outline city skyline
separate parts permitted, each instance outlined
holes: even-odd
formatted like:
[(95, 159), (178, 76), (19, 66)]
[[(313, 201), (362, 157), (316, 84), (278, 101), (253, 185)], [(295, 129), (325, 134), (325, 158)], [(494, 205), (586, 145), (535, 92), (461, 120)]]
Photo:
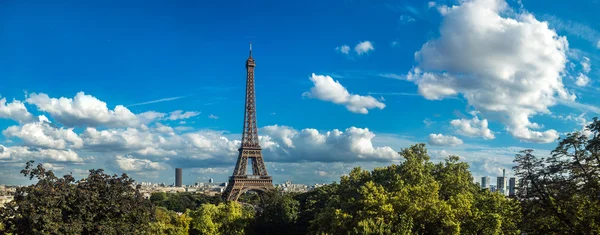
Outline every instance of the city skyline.
[[(403, 159), (395, 152), (421, 142), (427, 143), (432, 160), (438, 161), (453, 153), (470, 164), (475, 180), (485, 176), (512, 175), (512, 160), (519, 149), (532, 148), (538, 156), (548, 155), (556, 145), (556, 137), (581, 129), (600, 113), (596, 67), (600, 62), (600, 24), (592, 10), (576, 15), (559, 6), (559, 1), (474, 0), (462, 1), (346, 1), (342, 4), (312, 0), (303, 2), (178, 3), (129, 1), (78, 2), (54, 3), (49, 11), (44, 1), (5, 2), (0, 10), (3, 17), (0, 45), (0, 131), (0, 184), (31, 184), (19, 172), (30, 159), (60, 174), (71, 172), (79, 179), (93, 168), (101, 168), (110, 173), (126, 173), (139, 182), (175, 182), (175, 168), (183, 168), (183, 185), (214, 178), (215, 182), (226, 182), (233, 171), (241, 138), (248, 43), (252, 41), (257, 62), (256, 82), (258, 131), (266, 165), (275, 184), (291, 180), (301, 184), (330, 183), (357, 166), (368, 169), (397, 163)], [(572, 3), (572, 9), (594, 9), (599, 3), (583, 1)]]

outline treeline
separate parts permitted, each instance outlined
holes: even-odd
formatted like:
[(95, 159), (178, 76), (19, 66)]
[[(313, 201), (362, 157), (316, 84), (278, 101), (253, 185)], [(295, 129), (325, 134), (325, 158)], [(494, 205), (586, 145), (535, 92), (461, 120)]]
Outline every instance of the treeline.
[[(573, 133), (560, 140), (558, 146), (548, 158), (536, 157), (530, 149), (516, 154), (514, 172), (521, 180), (516, 197), (510, 198), (484, 190), (474, 183), (468, 165), (455, 156), (450, 156), (442, 163), (431, 163), (424, 144), (418, 144), (400, 151), (405, 160), (401, 164), (378, 168), (371, 171), (356, 168), (336, 182), (303, 194), (283, 194), (275, 192), (266, 195), (264, 203), (256, 208), (246, 203), (222, 202), (220, 198), (187, 193), (154, 193), (148, 201), (132, 186), (133, 181), (125, 175), (107, 175), (101, 170), (91, 170), (88, 178), (76, 181), (69, 175), (58, 178), (38, 164), (36, 168), (31, 161), (21, 173), (29, 177), (39, 179), (35, 185), (19, 188), (13, 201), (0, 210), (0, 231), (18, 234), (278, 234), (523, 234), (600, 234), (600, 121), (596, 118), (585, 133)], [(253, 202), (257, 200), (251, 193), (244, 200)]]

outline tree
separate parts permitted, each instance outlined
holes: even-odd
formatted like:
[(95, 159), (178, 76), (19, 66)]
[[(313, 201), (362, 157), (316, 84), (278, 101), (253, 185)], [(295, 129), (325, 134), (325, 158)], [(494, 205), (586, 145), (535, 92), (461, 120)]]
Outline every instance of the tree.
[(593, 122), (586, 127), (586, 133), (578, 132), (571, 133), (559, 141), (558, 146), (552, 151), (552, 155), (547, 158), (541, 158), (534, 155), (532, 150), (525, 150), (516, 155), (515, 161), (518, 165), (513, 168), (517, 176), (521, 178), (520, 189), (516, 194), (522, 206), (523, 220), (522, 226), (524, 231), (530, 234), (600, 234), (600, 122), (599, 118), (594, 118)]
[(210, 196), (202, 194), (194, 194), (187, 192), (170, 193), (160, 192), (156, 192), (151, 194), (150, 200), (154, 206), (164, 207), (169, 210), (183, 213), (189, 210), (195, 210), (201, 205), (207, 203), (217, 204), (222, 201), (220, 196)]
[(150, 197), (150, 201), (154, 204), (162, 203), (163, 201), (167, 200), (167, 197), (166, 192), (153, 192)]
[[(356, 167), (349, 175), (341, 178), (339, 185), (335, 186), (329, 196), (322, 195), (325, 207), (317, 211), (308, 229), (310, 234), (519, 234), (520, 232), (516, 226), (520, 220), (518, 204), (511, 199), (479, 189), (473, 182), (473, 178), (468, 169), (468, 164), (459, 162), (459, 156), (450, 156), (444, 163), (436, 164), (431, 163), (424, 144), (417, 144), (399, 152), (406, 160), (400, 164), (376, 169), (370, 172)], [(311, 203), (316, 206), (321, 203)]]
[(193, 220), (185, 213), (179, 215), (175, 212), (165, 209), (167, 208), (157, 207), (155, 210), (155, 222), (150, 223), (150, 234), (156, 234), (179, 235), (187, 235), (189, 232), (190, 221)]
[(40, 163), (35, 168), (31, 160), (21, 172), (25, 176), (38, 179), (37, 183), (29, 186), (17, 188), (14, 199), (0, 210), (0, 222), (4, 224), (7, 232), (18, 234), (130, 234), (146, 232), (152, 217), (152, 206), (133, 185), (134, 181), (125, 174), (119, 176), (115, 175), (111, 176), (106, 174), (101, 170), (90, 170), (89, 177), (77, 181), (69, 174), (59, 178), (54, 175), (52, 171), (46, 171)]
[(248, 231), (248, 227), (254, 218), (254, 208), (248, 206), (244, 206), (234, 201), (230, 202), (217, 204), (203, 204), (195, 211), (190, 212), (190, 216), (192, 217), (190, 234), (215, 235), (241, 235)]
[(305, 233), (300, 233), (296, 227), (299, 215), (299, 202), (295, 199), (293, 194), (283, 194), (277, 191), (267, 192), (264, 198), (264, 203), (261, 204), (262, 210), (256, 218), (255, 225), (255, 233), (268, 235), (271, 234), (281, 234), (282, 231), (287, 231), (287, 235), (299, 234), (303, 234)]

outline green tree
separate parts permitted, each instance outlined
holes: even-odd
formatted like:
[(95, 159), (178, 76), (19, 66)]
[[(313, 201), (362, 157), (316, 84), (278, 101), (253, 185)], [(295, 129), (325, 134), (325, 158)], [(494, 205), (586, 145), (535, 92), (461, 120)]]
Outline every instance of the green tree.
[(215, 235), (241, 235), (246, 233), (250, 224), (254, 218), (254, 208), (247, 206), (242, 206), (240, 203), (234, 202), (221, 203), (217, 205), (213, 204), (203, 204), (195, 211), (189, 212), (192, 219), (190, 234)]
[(262, 210), (256, 218), (255, 225), (255, 233), (268, 235), (271, 234), (281, 234), (282, 231), (288, 231), (285, 233), (289, 235), (298, 234), (304, 234), (299, 232), (296, 225), (299, 215), (299, 202), (294, 198), (294, 194), (283, 194), (277, 191), (273, 191), (264, 196), (264, 202), (261, 204)]
[(134, 181), (125, 174), (121, 176), (104, 174), (103, 170), (91, 170), (87, 178), (76, 181), (70, 174), (58, 179), (51, 171), (47, 171), (39, 164), (33, 168), (33, 161), (29, 161), (21, 173), (31, 179), (36, 178), (38, 183), (29, 186), (17, 188), (14, 200), (0, 209), (0, 222), (4, 224), (7, 232), (18, 234), (133, 234), (146, 232), (152, 217), (152, 206), (133, 185)]
[(182, 213), (188, 210), (195, 210), (201, 205), (207, 203), (217, 204), (222, 201), (220, 196), (210, 196), (202, 194), (195, 194), (187, 192), (168, 193), (162, 192), (156, 192), (151, 194), (150, 200), (154, 206), (165, 207), (166, 209)]
[(522, 206), (523, 222), (520, 227), (529, 234), (600, 234), (600, 120), (595, 117), (593, 123), (585, 127), (590, 135), (579, 132), (570, 133), (565, 138), (560, 140), (558, 146), (552, 151), (552, 155), (547, 158), (541, 158), (534, 155), (532, 150), (525, 150), (518, 154), (514, 161), (518, 164), (514, 168), (516, 175), (521, 178), (517, 196)]
[(167, 200), (167, 196), (166, 192), (153, 192), (150, 197), (150, 201), (154, 204), (162, 203), (163, 201)]
[(155, 222), (150, 223), (150, 234), (156, 234), (179, 235), (185, 235), (189, 233), (190, 223), (192, 219), (185, 213), (179, 215), (175, 212), (167, 210), (166, 208), (158, 207), (155, 210)]
[[(400, 164), (375, 169), (371, 172), (356, 168), (348, 175), (341, 178), (339, 185), (335, 186), (329, 196), (321, 195), (321, 199), (326, 200), (324, 208), (317, 211), (308, 229), (310, 234), (520, 234), (516, 226), (520, 220), (518, 203), (506, 197), (480, 190), (473, 182), (473, 178), (468, 169), (468, 164), (459, 162), (459, 157), (451, 156), (443, 163), (433, 164), (428, 156), (424, 144), (417, 144), (399, 152), (406, 160)], [(321, 204), (312, 202), (313, 206)]]

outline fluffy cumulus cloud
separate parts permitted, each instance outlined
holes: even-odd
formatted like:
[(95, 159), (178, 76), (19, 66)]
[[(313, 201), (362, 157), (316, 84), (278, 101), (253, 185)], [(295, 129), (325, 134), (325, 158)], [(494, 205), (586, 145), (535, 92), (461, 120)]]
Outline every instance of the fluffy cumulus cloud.
[(454, 146), (463, 144), (462, 140), (454, 136), (439, 134), (431, 134), (430, 133), (428, 142), (430, 145), (439, 146)]
[(586, 75), (582, 73), (580, 73), (577, 77), (575, 83), (576, 85), (581, 87), (586, 86), (587, 86), (590, 81), (590, 78)]
[(43, 93), (37, 94), (36, 93), (30, 94), (26, 101), (27, 103), (35, 105), (39, 110), (49, 113), (57, 122), (68, 127), (100, 126), (115, 127), (121, 127), (136, 126), (140, 124), (139, 119), (128, 109), (122, 105), (117, 105), (112, 111), (108, 108), (106, 103), (91, 95), (87, 95), (83, 92), (78, 92), (74, 98), (52, 98)]
[(315, 98), (320, 100), (332, 102), (336, 104), (344, 105), (348, 110), (354, 113), (367, 114), (369, 109), (377, 108), (381, 109), (385, 108), (385, 104), (371, 96), (363, 96), (349, 93), (347, 89), (337, 81), (333, 80), (333, 78), (329, 76), (312, 74), (310, 80), (314, 83), (314, 87), (311, 88), (309, 92), (302, 93), (304, 97)]
[(374, 48), (373, 44), (369, 41), (364, 41), (357, 44), (354, 49), (357, 54), (357, 55), (361, 55), (369, 52), (374, 50)]
[[(529, 119), (536, 114), (546, 114), (550, 112), (548, 108), (560, 101), (572, 102), (576, 97), (568, 93), (563, 84), (561, 74), (564, 70), (567, 59), (568, 42), (565, 37), (558, 36), (555, 31), (549, 29), (547, 23), (539, 21), (530, 13), (506, 14), (510, 9), (504, 0), (468, 0), (457, 6), (439, 8), (444, 18), (441, 25), (439, 38), (426, 42), (414, 56), (419, 65), (409, 72), (407, 79), (416, 83), (420, 94), (429, 100), (437, 100), (460, 94), (467, 100), (470, 105), (492, 120), (498, 120), (505, 124), (505, 129), (516, 138), (528, 142), (547, 143), (555, 141), (558, 137), (558, 132), (554, 130), (537, 130), (542, 126), (533, 122)], [(514, 19), (505, 15), (515, 15)]]
[(9, 138), (17, 138), (23, 141), (23, 143), (29, 146), (58, 149), (79, 148), (83, 147), (83, 141), (72, 129), (60, 128), (55, 127), (46, 122), (36, 122), (34, 123), (29, 123), (19, 126), (12, 126), (3, 131), (3, 135)]
[(23, 146), (15, 146), (7, 147), (0, 144), (0, 160), (5, 161), (19, 162), (23, 162), (28, 161), (33, 159), (42, 161), (55, 162), (83, 162), (83, 160), (75, 151), (71, 150), (66, 150), (48, 149), (38, 148)]
[(456, 119), (451, 121), (450, 124), (456, 129), (456, 133), (464, 136), (475, 137), (481, 137), (485, 139), (495, 139), (495, 137), (491, 130), (488, 127), (488, 123), (487, 119), (480, 120), (476, 116), (471, 119)]
[(123, 170), (126, 171), (132, 172), (145, 171), (153, 171), (166, 169), (160, 163), (151, 161), (146, 159), (137, 159), (130, 156), (116, 156), (115, 161), (118, 167)]
[(0, 101), (0, 118), (12, 119), (20, 123), (24, 123), (34, 121), (35, 119), (31, 113), (30, 114), (24, 104), (20, 101), (16, 100), (12, 102), (7, 104), (6, 98), (2, 98)]
[(390, 147), (385, 146), (379, 147), (374, 147), (372, 141), (375, 136), (375, 134), (365, 128), (350, 127), (343, 131), (335, 129), (331, 131), (321, 132), (315, 129), (308, 128), (299, 131), (289, 127), (283, 126), (268, 126), (261, 129), (266, 137), (262, 139), (262, 143), (265, 154), (268, 161), (281, 162), (361, 162), (365, 161), (386, 162), (392, 162), (400, 159), (399, 154)]

